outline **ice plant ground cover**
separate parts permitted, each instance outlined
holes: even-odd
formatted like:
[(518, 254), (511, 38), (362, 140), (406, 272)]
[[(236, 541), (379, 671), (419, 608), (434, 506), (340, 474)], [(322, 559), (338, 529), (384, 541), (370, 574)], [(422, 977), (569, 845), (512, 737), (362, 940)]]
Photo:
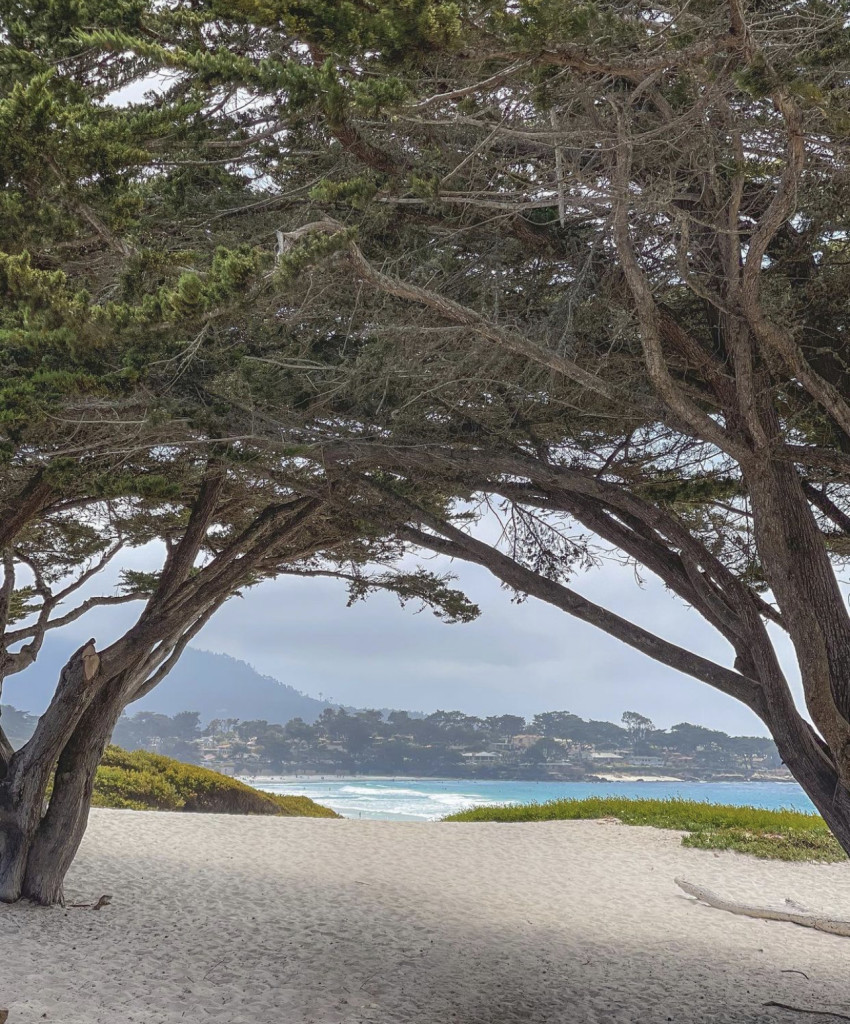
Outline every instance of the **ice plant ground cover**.
[(788, 810), (768, 810), (752, 807), (731, 806), (673, 799), (656, 800), (601, 797), (578, 800), (560, 800), (522, 805), (478, 807), (447, 816), (444, 820), (450, 822), (498, 822), (509, 823), (614, 818), (628, 825), (652, 826), (686, 832), (682, 845), (703, 849), (734, 850), (767, 859), (834, 862), (847, 860), (847, 856), (820, 815)]

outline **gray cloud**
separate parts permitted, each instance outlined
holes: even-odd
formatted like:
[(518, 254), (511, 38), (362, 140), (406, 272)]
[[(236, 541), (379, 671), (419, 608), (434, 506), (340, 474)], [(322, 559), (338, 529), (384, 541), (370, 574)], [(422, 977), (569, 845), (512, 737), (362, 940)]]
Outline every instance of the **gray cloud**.
[[(430, 711), (440, 707), (480, 714), (516, 713), (528, 716), (546, 710), (566, 708), (585, 717), (617, 719), (624, 709), (641, 710), (663, 727), (686, 719), (734, 732), (765, 732), (759, 721), (742, 705), (698, 682), (655, 663), (604, 634), (533, 598), (517, 606), (486, 572), (470, 566), (452, 566), (465, 590), (482, 608), (482, 616), (474, 624), (446, 626), (427, 611), (415, 614), (387, 595), (377, 595), (346, 609), (345, 587), (334, 582), (283, 578), (263, 585), (230, 602), (199, 637), (195, 646), (230, 654), (315, 696), (320, 692), (338, 701), (363, 706), (394, 706)], [(630, 570), (610, 565), (577, 580), (579, 590), (682, 645), (695, 645), (701, 652), (730, 664), (730, 652), (695, 615), (653, 583), (639, 590)]]

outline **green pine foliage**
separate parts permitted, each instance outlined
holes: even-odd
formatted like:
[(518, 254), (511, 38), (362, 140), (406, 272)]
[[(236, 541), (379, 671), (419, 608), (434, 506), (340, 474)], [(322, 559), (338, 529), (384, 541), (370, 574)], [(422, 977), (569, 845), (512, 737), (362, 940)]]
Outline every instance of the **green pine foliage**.
[(493, 822), (514, 823), (544, 821), (614, 818), (628, 825), (650, 826), (686, 832), (681, 844), (688, 847), (716, 850), (733, 850), (765, 859), (834, 862), (846, 860), (846, 855), (819, 815), (787, 809), (776, 811), (756, 808), (721, 805), (676, 799), (632, 799), (616, 797), (594, 797), (585, 799), (569, 799), (521, 805), (478, 807), (451, 815), (443, 820), (453, 822)]
[(144, 751), (129, 752), (111, 745), (107, 750), (97, 773), (94, 787), (93, 806), (139, 810), (156, 810), (212, 813), (339, 818), (334, 811), (305, 797), (263, 793), (237, 780), (208, 769), (183, 763), (168, 757)]

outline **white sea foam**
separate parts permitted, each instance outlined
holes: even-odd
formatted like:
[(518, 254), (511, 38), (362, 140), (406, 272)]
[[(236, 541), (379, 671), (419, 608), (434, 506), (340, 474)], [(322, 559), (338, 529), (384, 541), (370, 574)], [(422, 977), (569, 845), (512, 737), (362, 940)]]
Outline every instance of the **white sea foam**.
[(377, 798), (382, 798), (387, 795), (425, 797), (430, 797), (434, 794), (422, 790), (377, 786), (368, 787), (366, 786), (353, 786), (347, 785), (340, 788), (339, 793), (344, 794), (375, 796)]
[(338, 812), (348, 816), (360, 814), (370, 816), (424, 820), (434, 820), (454, 811), (487, 803), (486, 799), (466, 793), (449, 791), (438, 793), (402, 788), (345, 786), (329, 798)]
[(794, 807), (810, 810), (811, 806), (797, 785), (776, 782), (736, 783), (623, 782), (595, 783), (405, 779), (365, 779), (314, 778), (291, 780), (254, 779), (251, 784), (272, 792), (307, 796), (332, 808), (345, 817), (386, 820), (433, 821), (457, 811), (490, 804), (541, 802), (557, 798), (615, 795), (632, 797), (651, 796), (681, 797), (720, 803), (747, 804), (770, 808)]
[[(313, 782), (274, 782), (270, 780), (262, 787), (274, 792), (284, 792), (294, 795), (305, 795), (330, 806), (343, 816), (401, 820), (436, 820), (455, 811), (494, 802), (493, 796), (452, 789), (435, 789), (419, 788), (391, 783), (358, 783), (324, 780)], [(442, 783), (433, 783), (435, 787)]]

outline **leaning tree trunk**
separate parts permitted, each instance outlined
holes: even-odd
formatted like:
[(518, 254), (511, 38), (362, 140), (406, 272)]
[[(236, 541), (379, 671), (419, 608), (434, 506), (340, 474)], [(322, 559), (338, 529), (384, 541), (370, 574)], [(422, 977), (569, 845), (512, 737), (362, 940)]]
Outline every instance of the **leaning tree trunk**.
[[(74, 655), (62, 675), (56, 696), (40, 722), (32, 739), (12, 759), (7, 776), (0, 783), (0, 900), (9, 902), (24, 898), (46, 906), (63, 902), (63, 882), (86, 830), (97, 768), (117, 722), (141, 675), (143, 679), (151, 662), (151, 641), (129, 636), (106, 651), (103, 664), (90, 643)], [(53, 784), (47, 801), (51, 778)]]
[[(271, 540), (281, 540), (284, 529), (295, 535), (321, 504), (306, 498), (285, 523), (275, 518), (289, 506), (263, 511), (233, 543), (195, 574), (193, 568), (213, 516), (226, 476), (217, 463), (205, 477), (181, 542), (170, 550), (156, 590), (133, 628), (98, 656), (92, 640), (75, 653), (63, 671), (55, 695), (30, 741), (10, 758), (0, 748), (0, 900), (10, 902), (24, 897), (45, 905), (63, 901), (63, 881), (85, 832), (97, 767), (124, 705), (165, 677), (186, 645), (220, 605), (252, 571), (246, 551), (265, 559)], [(49, 803), (45, 806), (51, 775), (55, 777)]]
[(126, 703), (127, 690), (148, 662), (152, 643), (129, 635), (109, 649), (102, 662), (91, 641), (75, 653), (62, 672), (57, 691), (30, 741), (13, 755), (0, 782), (0, 900), (11, 903), (24, 897), (45, 905), (63, 902), (63, 881), (85, 832), (96, 770), (115, 725)]
[(20, 898), (31, 840), (38, 826), (47, 785), (47, 778), (34, 780), (26, 787), (17, 786), (8, 776), (0, 786), (0, 901), (12, 902)]
[[(764, 458), (754, 459), (745, 468), (744, 477), (752, 506), (755, 536), (766, 579), (781, 611), (799, 665), (807, 708), (819, 736), (796, 712), (789, 697), (777, 703), (777, 694), (770, 694), (765, 720), (787, 767), (815, 805), (846, 852), (850, 855), (850, 642), (850, 621), (830, 557), (794, 465)], [(775, 415), (769, 420), (774, 436), (780, 437)]]
[(75, 857), (87, 826), (97, 768), (123, 708), (119, 689), (114, 682), (101, 691), (86, 711), (58, 758), (49, 804), (31, 840), (21, 887), (21, 897), (43, 905), (64, 903), (64, 879)]
[[(148, 621), (137, 635), (129, 634), (107, 650), (101, 660), (90, 643), (75, 654), (64, 671), (55, 697), (29, 743), (12, 757), (6, 777), (0, 780), (0, 900), (9, 902), (24, 898), (46, 906), (63, 902), (63, 882), (86, 830), (97, 768), (117, 722), (126, 704), (158, 681), (169, 670), (187, 642), (208, 619), (216, 604), (187, 612), (184, 623)], [(52, 775), (53, 781), (49, 802), (45, 801)]]
[(62, 671), (57, 690), (32, 739), (9, 759), (4, 777), (0, 781), (0, 901), (10, 902), (21, 898), (28, 863), (34, 840), (40, 826), (51, 775), (57, 758), (95, 694), (99, 659), (92, 644), (88, 643), (76, 652)]
[(850, 856), (850, 793), (841, 781), (830, 756), (807, 723), (799, 719), (800, 728), (808, 731), (809, 737), (796, 736), (788, 743), (789, 724), (787, 720), (771, 730), (782, 760), (800, 786), (815, 806), (846, 853)]

